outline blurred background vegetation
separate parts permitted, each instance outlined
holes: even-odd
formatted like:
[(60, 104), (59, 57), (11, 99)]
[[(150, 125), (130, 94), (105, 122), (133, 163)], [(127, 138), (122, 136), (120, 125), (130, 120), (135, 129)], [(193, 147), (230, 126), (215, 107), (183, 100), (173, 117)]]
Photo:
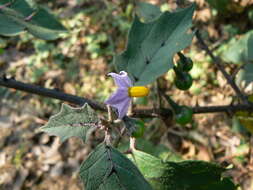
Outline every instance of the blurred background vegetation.
[[(39, 4), (49, 8), (68, 30), (60, 39), (52, 41), (40, 40), (25, 32), (15, 37), (6, 37), (0, 36), (0, 75), (14, 76), (16, 80), (34, 84), (103, 102), (115, 88), (112, 79), (105, 77), (108, 72), (115, 71), (112, 62), (114, 53), (124, 50), (127, 38), (127, 33), (135, 12), (135, 6), (134, 1), (98, 0), (67, 0), (49, 1), (35, 0)], [(81, 189), (82, 185), (78, 178), (78, 170), (80, 164), (94, 146), (104, 138), (99, 134), (94, 134), (84, 149), (80, 140), (76, 139), (71, 139), (60, 145), (58, 138), (49, 136), (39, 131), (39, 127), (46, 123), (49, 117), (59, 111), (61, 102), (57, 100), (41, 97), (6, 88), (0, 87), (0, 189), (6, 190), (27, 189), (46, 190)], [(138, 140), (138, 147), (143, 150), (159, 157), (170, 160), (193, 159), (213, 161), (232, 168), (227, 175), (232, 175), (236, 183), (240, 184), (243, 190), (253, 190), (252, 165), (253, 161), (250, 155), (250, 133), (242, 125), (237, 118), (230, 114), (217, 113), (215, 114), (199, 114), (194, 116), (194, 121), (189, 125), (182, 127), (170, 121), (164, 122), (157, 118), (143, 120), (146, 128), (144, 138)], [(191, 2), (197, 2), (197, 9), (194, 16), (194, 25), (199, 30), (214, 53), (227, 62), (226, 70), (232, 73), (246, 63), (246, 68), (238, 73), (237, 82), (248, 94), (252, 94), (252, 84), (245, 86), (253, 81), (253, 70), (252, 66), (253, 54), (252, 50), (253, 4), (251, 0), (198, 0), (194, 1), (170, 0), (147, 0), (147, 2), (159, 5), (162, 10), (172, 11), (180, 7), (185, 7)], [(194, 60), (194, 65), (191, 74), (195, 82), (188, 92), (178, 90), (173, 84), (174, 73), (170, 71), (159, 79), (168, 93), (180, 104), (191, 106), (225, 105), (236, 99), (231, 88), (221, 74), (214, 66), (210, 58), (203, 52), (194, 38), (192, 45), (183, 52)], [(145, 107), (158, 106), (155, 94), (156, 85), (152, 85), (151, 97), (136, 100), (137, 106), (141, 108)], [(126, 144), (120, 143), (119, 149), (125, 150)]]

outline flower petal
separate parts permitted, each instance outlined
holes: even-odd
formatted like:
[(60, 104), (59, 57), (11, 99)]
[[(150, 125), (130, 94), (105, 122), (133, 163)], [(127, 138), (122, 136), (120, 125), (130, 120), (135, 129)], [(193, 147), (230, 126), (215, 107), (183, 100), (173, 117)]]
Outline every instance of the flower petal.
[(127, 114), (129, 106), (130, 106), (131, 98), (127, 98), (129, 99), (125, 99), (125, 100), (121, 102), (121, 104), (117, 106), (118, 113), (118, 117), (121, 119)]
[(114, 104), (118, 104), (119, 103), (125, 99), (130, 98), (128, 95), (128, 89), (122, 88), (118, 88), (116, 92), (111, 95), (105, 102), (105, 103), (110, 105)]
[(114, 80), (116, 84), (119, 88), (127, 88), (133, 86), (131, 79), (127, 76), (129, 75), (124, 71), (121, 71), (119, 74), (115, 73), (109, 73), (108, 75), (113, 77)]
[(118, 113), (118, 118), (122, 119), (127, 113), (129, 105), (130, 105), (131, 98), (128, 95), (128, 89), (124, 88), (125, 89), (119, 88), (118, 89), (110, 98), (105, 101), (106, 104), (108, 104), (117, 109)]

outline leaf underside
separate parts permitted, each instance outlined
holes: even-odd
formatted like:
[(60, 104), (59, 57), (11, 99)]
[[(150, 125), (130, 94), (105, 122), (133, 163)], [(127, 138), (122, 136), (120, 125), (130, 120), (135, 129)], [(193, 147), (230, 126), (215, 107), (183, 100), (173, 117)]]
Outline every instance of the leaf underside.
[(195, 6), (194, 4), (189, 7), (173, 13), (165, 12), (152, 22), (142, 23), (137, 16), (135, 18), (129, 33), (127, 46), (124, 52), (114, 57), (114, 64), (118, 72), (123, 70), (127, 72), (136, 85), (144, 85), (148, 84), (152, 82), (158, 77), (166, 72), (173, 67), (173, 57), (175, 53), (183, 49), (188, 46), (191, 42), (193, 35), (193, 33), (188, 34), (187, 31), (191, 26), (192, 22), (192, 17), (194, 10)]
[[(10, 36), (18, 34), (26, 30), (30, 33), (39, 38), (46, 40), (52, 40), (58, 38), (60, 33), (66, 32), (66, 29), (55, 19), (53, 15), (52, 15), (44, 8), (40, 7), (32, 6), (25, 0), (2, 0), (0, 3), (1, 8), (0, 11), (0, 35)], [(31, 17), (30, 19), (26, 20), (30, 15)]]
[(84, 104), (84, 106), (80, 108), (74, 108), (65, 104), (62, 104), (62, 107), (60, 112), (50, 118), (47, 124), (41, 127), (41, 130), (48, 133), (52, 135), (55, 135), (60, 137), (61, 141), (65, 141), (67, 139), (71, 137), (78, 137), (82, 139), (85, 143), (86, 140), (93, 131), (97, 129), (101, 126), (100, 121), (98, 117), (95, 113), (93, 109), (87, 104)]
[(80, 169), (80, 174), (81, 178), (85, 185), (85, 190), (143, 190), (141, 189), (149, 190), (153, 189), (147, 182), (133, 163), (123, 155), (115, 149), (102, 143), (98, 146), (96, 148), (89, 156), (86, 161), (83, 162)]

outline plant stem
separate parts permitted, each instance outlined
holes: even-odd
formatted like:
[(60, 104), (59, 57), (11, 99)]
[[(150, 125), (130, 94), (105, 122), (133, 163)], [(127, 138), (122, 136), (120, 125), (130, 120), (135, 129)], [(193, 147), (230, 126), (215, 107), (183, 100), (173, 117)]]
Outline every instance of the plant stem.
[[(93, 109), (98, 110), (105, 112), (107, 111), (106, 105), (104, 103), (100, 103), (90, 99), (72, 95), (68, 94), (52, 89), (50, 89), (30, 84), (20, 82), (13, 79), (1, 78), (0, 79), (0, 86), (5, 86), (3, 87), (11, 88), (38, 95), (47, 97), (57, 99), (74, 104), (81, 106), (86, 103), (88, 103)], [(253, 105), (249, 104), (239, 104), (235, 105), (212, 106), (205, 106), (201, 107), (197, 106), (192, 108), (194, 113), (196, 114), (205, 113), (226, 112), (247, 111), (253, 112)], [(172, 110), (167, 108), (158, 108), (156, 109), (137, 109), (133, 110), (133, 117), (144, 118), (150, 118), (162, 116), (168, 117), (172, 117)]]
[(227, 73), (222, 64), (219, 58), (215, 57), (211, 50), (208, 47), (202, 38), (201, 35), (197, 29), (196, 34), (196, 36), (199, 42), (202, 47), (211, 58), (216, 66), (222, 73), (223, 75), (226, 79), (228, 83), (232, 88), (240, 99), (244, 104), (249, 104), (249, 102), (246, 96), (244, 95), (236, 84), (232, 76)]
[(13, 88), (17, 90), (19, 90), (30, 93), (52, 98), (57, 99), (71, 103), (82, 106), (83, 104), (88, 103), (92, 108), (103, 111), (107, 111), (106, 107), (105, 105), (89, 99), (76, 96), (69, 94), (64, 93), (54, 89), (50, 89), (34, 85), (21, 82), (14, 80), (16, 79), (11, 78), (9, 79), (5, 77), (1, 78), (0, 76), (0, 86), (3, 86), (9, 88)]

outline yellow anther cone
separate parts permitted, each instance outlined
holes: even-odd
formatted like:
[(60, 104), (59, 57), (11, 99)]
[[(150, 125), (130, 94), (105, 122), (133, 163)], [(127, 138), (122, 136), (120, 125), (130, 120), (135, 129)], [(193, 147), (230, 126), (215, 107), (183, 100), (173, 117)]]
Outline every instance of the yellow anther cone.
[(143, 97), (148, 95), (149, 93), (149, 89), (147, 87), (143, 86), (132, 86), (134, 87), (130, 87), (128, 91), (129, 92), (129, 96), (132, 97)]

